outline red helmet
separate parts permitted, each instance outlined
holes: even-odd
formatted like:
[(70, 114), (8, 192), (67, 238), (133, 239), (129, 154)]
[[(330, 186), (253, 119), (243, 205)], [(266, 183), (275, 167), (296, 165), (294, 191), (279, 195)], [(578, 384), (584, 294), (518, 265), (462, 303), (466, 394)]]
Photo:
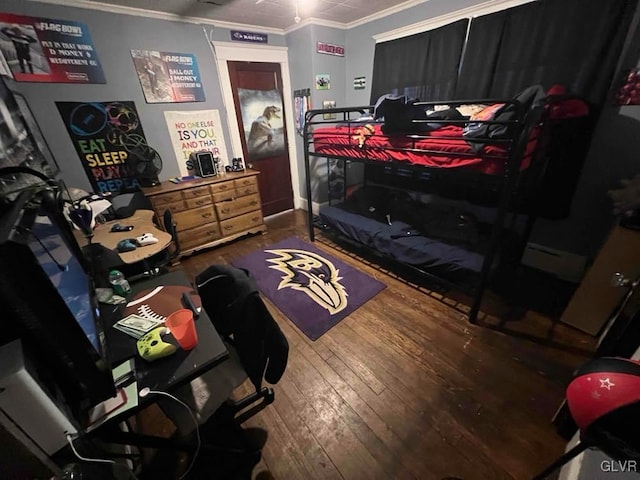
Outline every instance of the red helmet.
[(614, 457), (640, 457), (640, 439), (636, 432), (640, 421), (640, 362), (621, 358), (600, 358), (592, 361), (580, 369), (567, 389), (566, 396), (570, 412), (581, 432), (582, 439), (599, 448)]

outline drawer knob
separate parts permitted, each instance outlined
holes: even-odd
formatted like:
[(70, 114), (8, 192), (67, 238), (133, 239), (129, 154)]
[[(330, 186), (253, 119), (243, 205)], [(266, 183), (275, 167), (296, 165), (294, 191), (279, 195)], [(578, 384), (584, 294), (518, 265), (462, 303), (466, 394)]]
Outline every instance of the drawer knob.
[(224, 229), (227, 231), (231, 230), (232, 228), (232, 226), (228, 225), (223, 227), (225, 228)]
[(257, 217), (252, 217), (252, 221), (254, 222), (258, 222), (260, 219), (260, 217), (256, 216)]
[(198, 205), (203, 205), (207, 203), (207, 201), (205, 200), (199, 200), (195, 202)]
[(212, 213), (203, 213), (202, 216), (204, 218), (208, 218), (212, 216)]
[(226, 214), (230, 212), (230, 208), (222, 208), (221, 211), (222, 213)]
[(229, 186), (222, 184), (224, 185), (220, 185), (220, 189), (222, 190), (226, 190), (228, 187)]
[(257, 205), (257, 201), (253, 200), (250, 204), (252, 206), (253, 206)]

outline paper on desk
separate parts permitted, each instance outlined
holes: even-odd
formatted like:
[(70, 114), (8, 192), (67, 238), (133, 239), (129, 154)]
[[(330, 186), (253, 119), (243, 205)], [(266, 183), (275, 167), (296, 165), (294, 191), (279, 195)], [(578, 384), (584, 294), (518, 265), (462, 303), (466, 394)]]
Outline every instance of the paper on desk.
[[(88, 426), (85, 430), (88, 432), (98, 427), (108, 420), (123, 412), (137, 407), (138, 403), (138, 395), (137, 382), (133, 382), (123, 387), (116, 387), (116, 396), (97, 405), (89, 411), (89, 417)], [(116, 367), (112, 371), (114, 382), (118, 383), (124, 379), (130, 374), (133, 379), (135, 374), (134, 367), (135, 364), (133, 359), (129, 359)]]

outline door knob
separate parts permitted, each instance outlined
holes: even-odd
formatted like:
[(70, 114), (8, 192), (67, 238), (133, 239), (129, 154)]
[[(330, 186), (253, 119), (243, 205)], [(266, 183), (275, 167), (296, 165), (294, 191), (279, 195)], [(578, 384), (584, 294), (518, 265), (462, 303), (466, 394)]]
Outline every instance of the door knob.
[(631, 280), (625, 277), (623, 273), (617, 272), (616, 271), (610, 281), (611, 286), (616, 287), (626, 287), (630, 286), (631, 282)]

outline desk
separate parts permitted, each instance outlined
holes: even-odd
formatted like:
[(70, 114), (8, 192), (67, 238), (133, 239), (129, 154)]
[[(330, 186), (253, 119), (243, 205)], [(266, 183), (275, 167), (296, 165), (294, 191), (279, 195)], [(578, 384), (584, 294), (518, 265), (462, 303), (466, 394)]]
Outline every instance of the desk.
[[(135, 370), (138, 391), (145, 387), (155, 390), (170, 392), (207, 372), (226, 360), (229, 356), (229, 352), (205, 312), (201, 312), (196, 324), (199, 339), (198, 344), (193, 350), (187, 351), (179, 349), (175, 354), (149, 363), (137, 356), (136, 343), (135, 339), (113, 328), (112, 325), (121, 318), (122, 307), (104, 306), (105, 332), (112, 365), (120, 363), (128, 358), (135, 358)], [(95, 430), (100, 437), (110, 441), (143, 445), (141, 439), (155, 438), (134, 434), (120, 435), (126, 433), (118, 431), (114, 428), (119, 421), (132, 415), (137, 411), (157, 401), (158, 397), (153, 394), (140, 399), (138, 406), (124, 411), (113, 417)], [(182, 271), (177, 271), (133, 284), (133, 294), (161, 285), (190, 285)], [(227, 396), (231, 394), (232, 389), (228, 389)], [(167, 439), (155, 439), (161, 441)]]
[[(115, 251), (119, 241), (126, 239), (138, 237), (148, 232), (153, 234), (158, 240), (158, 243), (139, 247), (132, 251), (119, 253), (119, 255), (123, 263), (132, 264), (145, 260), (165, 250), (170, 244), (172, 240), (171, 235), (157, 228), (153, 222), (154, 211), (148, 210), (137, 210), (132, 216), (124, 219), (116, 220), (96, 225), (92, 241), (94, 243), (100, 244), (109, 249)], [(134, 226), (132, 230), (125, 232), (111, 232), (110, 228), (117, 223), (124, 226)], [(80, 245), (84, 245), (86, 241), (85, 237), (77, 230), (74, 233)]]

